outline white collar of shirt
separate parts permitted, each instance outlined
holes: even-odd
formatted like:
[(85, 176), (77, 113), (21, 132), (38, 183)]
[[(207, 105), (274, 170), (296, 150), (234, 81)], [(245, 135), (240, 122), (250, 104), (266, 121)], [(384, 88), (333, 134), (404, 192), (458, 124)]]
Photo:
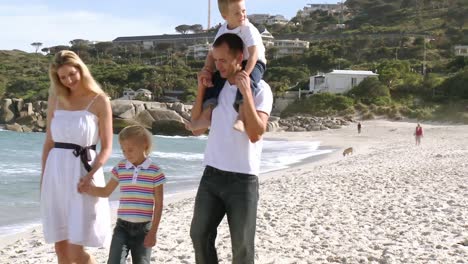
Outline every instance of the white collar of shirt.
[(149, 169), (147, 168), (151, 165), (151, 161), (152, 162), (150, 158), (146, 158), (146, 160), (141, 164), (137, 166), (136, 166), (129, 161), (127, 159), (126, 164), (126, 169), (130, 169), (132, 168), (137, 169), (141, 169), (141, 168), (145, 169)]
[(148, 169), (151, 163), (151, 159), (149, 158), (147, 158), (143, 163), (137, 166), (136, 166), (127, 160), (126, 164), (126, 168), (129, 169), (133, 168), (134, 169), (133, 173), (132, 182), (134, 184), (137, 182), (138, 176), (140, 169)]
[(247, 18), (244, 24), (245, 25), (241, 25), (235, 28), (231, 29), (228, 28), (228, 24), (226, 21), (224, 25), (225, 29), (224, 27), (225, 32), (233, 33), (235, 34), (239, 34), (241, 31), (243, 26), (247, 26), (249, 22), (249, 21)]

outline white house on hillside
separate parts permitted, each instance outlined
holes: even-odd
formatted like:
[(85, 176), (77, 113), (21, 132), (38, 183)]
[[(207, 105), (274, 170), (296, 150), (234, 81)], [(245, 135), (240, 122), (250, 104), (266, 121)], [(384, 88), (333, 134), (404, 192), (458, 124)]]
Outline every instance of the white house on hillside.
[(309, 49), (309, 43), (310, 42), (297, 39), (293, 40), (274, 40), (274, 46), (277, 50), (276, 55), (275, 53), (275, 58), (279, 58), (287, 56), (296, 55), (300, 55), (304, 53), (305, 51)]
[(468, 56), (468, 45), (458, 45), (454, 46), (454, 54), (457, 56)]
[(333, 70), (332, 72), (324, 74), (320, 74), (310, 77), (309, 91), (313, 93), (327, 92), (332, 93), (344, 93), (348, 91), (353, 87), (359, 84), (363, 80), (368, 77), (377, 76), (379, 75), (370, 71), (341, 70)]
[(278, 15), (260, 14), (251, 14), (253, 15), (248, 15), (248, 17), (249, 21), (255, 24), (264, 25), (284, 24), (287, 24), (289, 21), (282, 15)]
[(262, 41), (265, 47), (265, 48), (269, 48), (274, 46), (274, 38), (272, 34), (265, 28), (263, 32), (261, 34)]
[(329, 15), (330, 14), (338, 13), (342, 11), (347, 10), (347, 6), (342, 3), (339, 3), (335, 4), (309, 4), (300, 11), (298, 13), (299, 16), (303, 18), (309, 17), (311, 13), (312, 13), (319, 10), (322, 11), (327, 11)]
[(187, 53), (185, 54), (189, 56), (191, 55), (193, 56), (195, 60), (204, 60), (207, 56), (211, 48), (211, 44), (207, 42), (203, 44), (195, 44), (197, 45), (188, 46)]
[(135, 91), (132, 89), (128, 88), (124, 90), (123, 95), (120, 99), (123, 100), (132, 100), (136, 98), (137, 97), (142, 97), (146, 98), (150, 100), (153, 98), (152, 92), (146, 89), (139, 89), (136, 91)]

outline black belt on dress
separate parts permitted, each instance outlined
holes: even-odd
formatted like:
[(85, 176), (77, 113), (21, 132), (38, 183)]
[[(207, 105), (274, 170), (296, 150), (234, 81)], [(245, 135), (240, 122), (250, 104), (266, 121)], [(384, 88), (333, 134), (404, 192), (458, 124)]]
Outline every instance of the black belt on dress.
[(88, 162), (91, 161), (91, 155), (90, 150), (96, 150), (96, 145), (86, 146), (88, 147), (83, 147), (79, 145), (70, 143), (66, 143), (56, 142), (54, 144), (54, 148), (71, 149), (73, 149), (73, 153), (76, 157), (80, 157), (81, 161), (88, 172), (92, 169)]

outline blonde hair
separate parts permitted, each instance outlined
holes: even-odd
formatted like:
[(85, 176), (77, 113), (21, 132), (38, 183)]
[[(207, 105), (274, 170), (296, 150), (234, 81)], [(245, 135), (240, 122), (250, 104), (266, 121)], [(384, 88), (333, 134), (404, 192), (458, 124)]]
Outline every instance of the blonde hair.
[(125, 140), (135, 140), (146, 143), (145, 154), (147, 156), (151, 153), (152, 149), (152, 135), (147, 129), (140, 125), (131, 125), (133, 126), (128, 126), (123, 129), (119, 134), (119, 142), (121, 142)]
[(59, 68), (65, 65), (76, 67), (79, 71), (81, 76), (81, 80), (82, 86), (94, 93), (99, 94), (103, 94), (104, 92), (94, 79), (91, 74), (88, 68), (80, 58), (77, 54), (72, 51), (68, 50), (62, 50), (55, 54), (54, 61), (50, 64), (49, 71), (49, 76), (51, 83), (49, 93), (56, 96), (56, 97), (65, 98), (70, 94), (70, 89), (62, 84), (60, 80), (57, 72)]
[(222, 16), (226, 15), (228, 13), (229, 9), (229, 4), (243, 1), (245, 0), (218, 0), (218, 8)]

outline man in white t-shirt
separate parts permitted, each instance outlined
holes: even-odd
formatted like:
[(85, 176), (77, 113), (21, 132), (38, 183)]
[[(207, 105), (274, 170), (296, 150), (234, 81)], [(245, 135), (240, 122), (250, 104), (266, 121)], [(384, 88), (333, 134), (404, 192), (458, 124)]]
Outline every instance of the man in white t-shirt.
[[(266, 62), (265, 49), (261, 35), (258, 30), (247, 18), (245, 0), (218, 0), (218, 6), (221, 14), (226, 22), (220, 26), (215, 37), (215, 41), (221, 35), (228, 33), (237, 34), (243, 41), (244, 46), (243, 51), (243, 68), (250, 77), (250, 85), (251, 91), (255, 96), (258, 91), (258, 83), (263, 77), (266, 70)], [(204, 94), (202, 118), (196, 122), (189, 122), (186, 127), (190, 130), (195, 130), (209, 127), (210, 125), (212, 111), (218, 102), (218, 97), (226, 81), (215, 69), (214, 59), (211, 50), (207, 55), (200, 78), (205, 86), (211, 87)], [(242, 94), (238, 91), (233, 106), (238, 112), (238, 116), (232, 127), (240, 131), (245, 131), (244, 121), (245, 117), (242, 106), (243, 100)]]
[[(267, 83), (260, 81), (258, 94), (252, 95), (250, 88), (250, 79), (247, 73), (242, 70), (243, 52), (243, 43), (239, 36), (230, 33), (219, 36), (213, 45), (213, 56), (216, 66), (222, 77), (227, 79), (218, 99), (218, 105), (213, 111), (211, 118), (211, 127), (205, 152), (204, 165), (206, 165), (196, 197), (195, 205), (190, 234), (193, 242), (197, 264), (205, 264), (218, 263), (215, 245), (218, 226), (225, 215), (227, 215), (232, 243), (232, 264), (247, 264), (254, 263), (254, 245), (258, 196), (258, 178), (262, 145), (262, 136), (266, 130), (267, 121), (272, 108), (273, 98), (271, 90)], [(245, 133), (232, 129), (232, 123), (237, 119), (237, 113), (232, 106), (235, 100), (238, 88), (244, 97), (245, 123)], [(195, 103), (192, 110), (192, 121), (200, 118), (202, 111), (203, 98), (206, 88), (198, 77), (198, 91)], [(203, 133), (204, 130), (193, 131), (195, 135)]]

